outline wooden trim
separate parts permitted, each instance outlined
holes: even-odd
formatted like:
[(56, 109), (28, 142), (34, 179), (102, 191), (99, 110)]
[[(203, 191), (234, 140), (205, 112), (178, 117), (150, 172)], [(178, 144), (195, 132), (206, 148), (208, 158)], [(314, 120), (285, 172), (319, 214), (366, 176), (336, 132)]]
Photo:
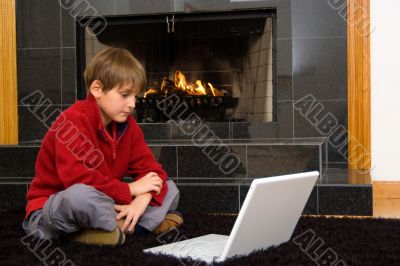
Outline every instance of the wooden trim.
[(374, 198), (397, 199), (400, 199), (400, 182), (373, 182), (373, 190)]
[(353, 0), (347, 2), (347, 36), (348, 58), (348, 129), (349, 133), (348, 146), (348, 163), (349, 169), (369, 171), (371, 167), (371, 123), (370, 90), (371, 86), (370, 77), (370, 0)]
[(369, 171), (361, 171), (354, 169), (348, 169), (348, 183), (351, 184), (371, 184), (371, 176)]
[(381, 217), (400, 218), (400, 182), (373, 182), (373, 215), (376, 217)]
[(18, 109), (17, 86), (17, 76), (16, 53), (16, 33), (15, 0), (1, 0), (0, 3), (0, 144), (18, 144)]

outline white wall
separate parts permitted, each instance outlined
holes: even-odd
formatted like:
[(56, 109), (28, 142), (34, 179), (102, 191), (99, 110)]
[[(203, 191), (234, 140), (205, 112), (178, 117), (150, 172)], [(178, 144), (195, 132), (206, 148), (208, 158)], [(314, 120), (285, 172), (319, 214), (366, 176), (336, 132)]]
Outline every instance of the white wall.
[(372, 119), (371, 123), (372, 153), (372, 177), (374, 181), (396, 180), (400, 182), (400, 26), (400, 17), (399, 13), (400, 7), (400, 0), (371, 0), (371, 28), (375, 28), (371, 35), (371, 113)]

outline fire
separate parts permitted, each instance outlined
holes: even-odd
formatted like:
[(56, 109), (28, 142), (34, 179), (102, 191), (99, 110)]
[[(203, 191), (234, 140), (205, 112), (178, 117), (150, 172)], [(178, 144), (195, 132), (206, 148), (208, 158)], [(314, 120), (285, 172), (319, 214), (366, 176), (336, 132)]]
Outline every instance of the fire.
[(224, 96), (224, 92), (217, 89), (210, 83), (205, 84), (200, 80), (196, 80), (195, 84), (187, 81), (185, 75), (180, 71), (176, 71), (174, 75), (174, 81), (164, 78), (160, 90), (152, 88), (149, 89), (145, 92), (144, 97), (151, 94), (162, 93), (160, 94), (180, 93), (184, 93), (188, 95), (194, 95), (198, 96), (205, 95), (220, 96)]
[(144, 94), (144, 98), (145, 97), (148, 95), (158, 93), (158, 90), (153, 88), (148, 89)]
[(219, 89), (214, 88), (212, 84), (211, 83), (207, 83), (209, 86), (212, 92), (213, 96), (224, 96), (224, 93), (223, 92), (218, 90)]
[(196, 85), (186, 81), (186, 78), (182, 72), (178, 71), (175, 72), (174, 84), (176, 88), (185, 92), (189, 95), (207, 95), (206, 89), (204, 87), (201, 81), (202, 80), (196, 80)]

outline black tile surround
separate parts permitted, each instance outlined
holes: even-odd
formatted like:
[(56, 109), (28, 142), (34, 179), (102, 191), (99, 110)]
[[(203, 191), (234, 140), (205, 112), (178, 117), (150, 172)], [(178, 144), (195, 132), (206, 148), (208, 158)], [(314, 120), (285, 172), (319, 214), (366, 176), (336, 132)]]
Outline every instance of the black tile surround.
[[(322, 135), (312, 129), (312, 125), (306, 123), (293, 108), (294, 102), (306, 94), (311, 93), (326, 106), (326, 110), (333, 113), (341, 124), (347, 125), (346, 38), (346, 23), (338, 13), (328, 5), (328, 1), (312, 0), (297, 1), (285, 0), (232, 1), (222, 0), (172, 0), (138, 1), (108, 0), (91, 0), (85, 1), (97, 11), (97, 15), (157, 14), (179, 12), (187, 13), (209, 11), (224, 11), (246, 9), (275, 8), (277, 16), (276, 38), (277, 42), (277, 100), (278, 122), (274, 124), (254, 124), (247, 128), (242, 124), (231, 124), (232, 128), (236, 129), (245, 127), (245, 131), (236, 130), (228, 132), (223, 128), (213, 128), (225, 139), (227, 133), (229, 138), (287, 138), (318, 137)], [(76, 51), (75, 24), (76, 10), (62, 8), (57, 1), (49, 0), (35, 1), (21, 0), (16, 2), (17, 24), (17, 39), (19, 100), (35, 90), (41, 90), (52, 102), (48, 104), (64, 109), (76, 100), (76, 82), (75, 55)], [(20, 102), (19, 135), (22, 142), (42, 139), (46, 131), (41, 122), (31, 118), (25, 107)], [(345, 163), (346, 159), (330, 146), (328, 150), (331, 163)], [(178, 129), (171, 127), (172, 137), (182, 137)], [(145, 130), (146, 137), (154, 139), (154, 131)], [(71, 5), (78, 0), (64, 2)]]
[[(179, 160), (176, 156), (178, 149), (194, 149), (184, 142), (171, 142), (150, 143), (150, 147), (153, 153), (177, 184), (181, 192), (180, 207), (182, 211), (217, 212), (238, 212), (248, 190), (252, 178), (251, 171), (242, 172), (243, 176), (236, 177), (228, 176), (211, 176), (204, 174), (199, 177), (193, 178), (197, 172), (197, 168), (193, 168), (193, 172), (184, 177), (179, 170)], [(344, 171), (327, 169), (324, 177), (314, 187), (303, 213), (308, 214), (353, 215), (372, 215), (372, 185), (350, 185), (347, 181), (347, 176)], [(26, 203), (25, 197), (29, 184), (34, 173), (34, 164), (39, 148), (38, 143), (24, 146), (3, 146), (0, 150), (0, 155), (3, 159), (0, 163), (0, 210), (23, 210)], [(237, 147), (246, 146), (239, 143), (230, 144)], [(277, 146), (276, 142), (274, 145), (263, 145), (267, 148)], [(261, 146), (259, 144), (254, 146), (247, 144), (248, 148)], [(262, 176), (273, 176), (267, 172)], [(332, 172), (332, 183), (328, 183)], [(253, 158), (247, 158), (250, 162)], [(298, 171), (294, 168), (293, 172)]]

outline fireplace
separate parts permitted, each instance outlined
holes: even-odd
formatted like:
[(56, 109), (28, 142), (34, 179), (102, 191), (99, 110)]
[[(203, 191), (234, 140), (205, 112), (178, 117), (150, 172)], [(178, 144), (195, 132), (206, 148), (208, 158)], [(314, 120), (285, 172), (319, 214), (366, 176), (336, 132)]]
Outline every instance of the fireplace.
[[(107, 25), (97, 36), (88, 28), (77, 27), (78, 65), (78, 96), (84, 99), (85, 91), (82, 74), (86, 64), (95, 54), (106, 46), (121, 47), (128, 49), (145, 66), (148, 82), (146, 91), (137, 97), (135, 116), (139, 123), (164, 123), (173, 120), (185, 119), (194, 113), (201, 119), (208, 122), (251, 122), (263, 123), (276, 121), (276, 42), (275, 33), (276, 23), (275, 9), (263, 9), (261, 10), (248, 10), (200, 13), (181, 13), (139, 16), (120, 16), (106, 17)], [(183, 115), (167, 116), (159, 106), (161, 101), (174, 107), (178, 101), (184, 103), (189, 110)]]

